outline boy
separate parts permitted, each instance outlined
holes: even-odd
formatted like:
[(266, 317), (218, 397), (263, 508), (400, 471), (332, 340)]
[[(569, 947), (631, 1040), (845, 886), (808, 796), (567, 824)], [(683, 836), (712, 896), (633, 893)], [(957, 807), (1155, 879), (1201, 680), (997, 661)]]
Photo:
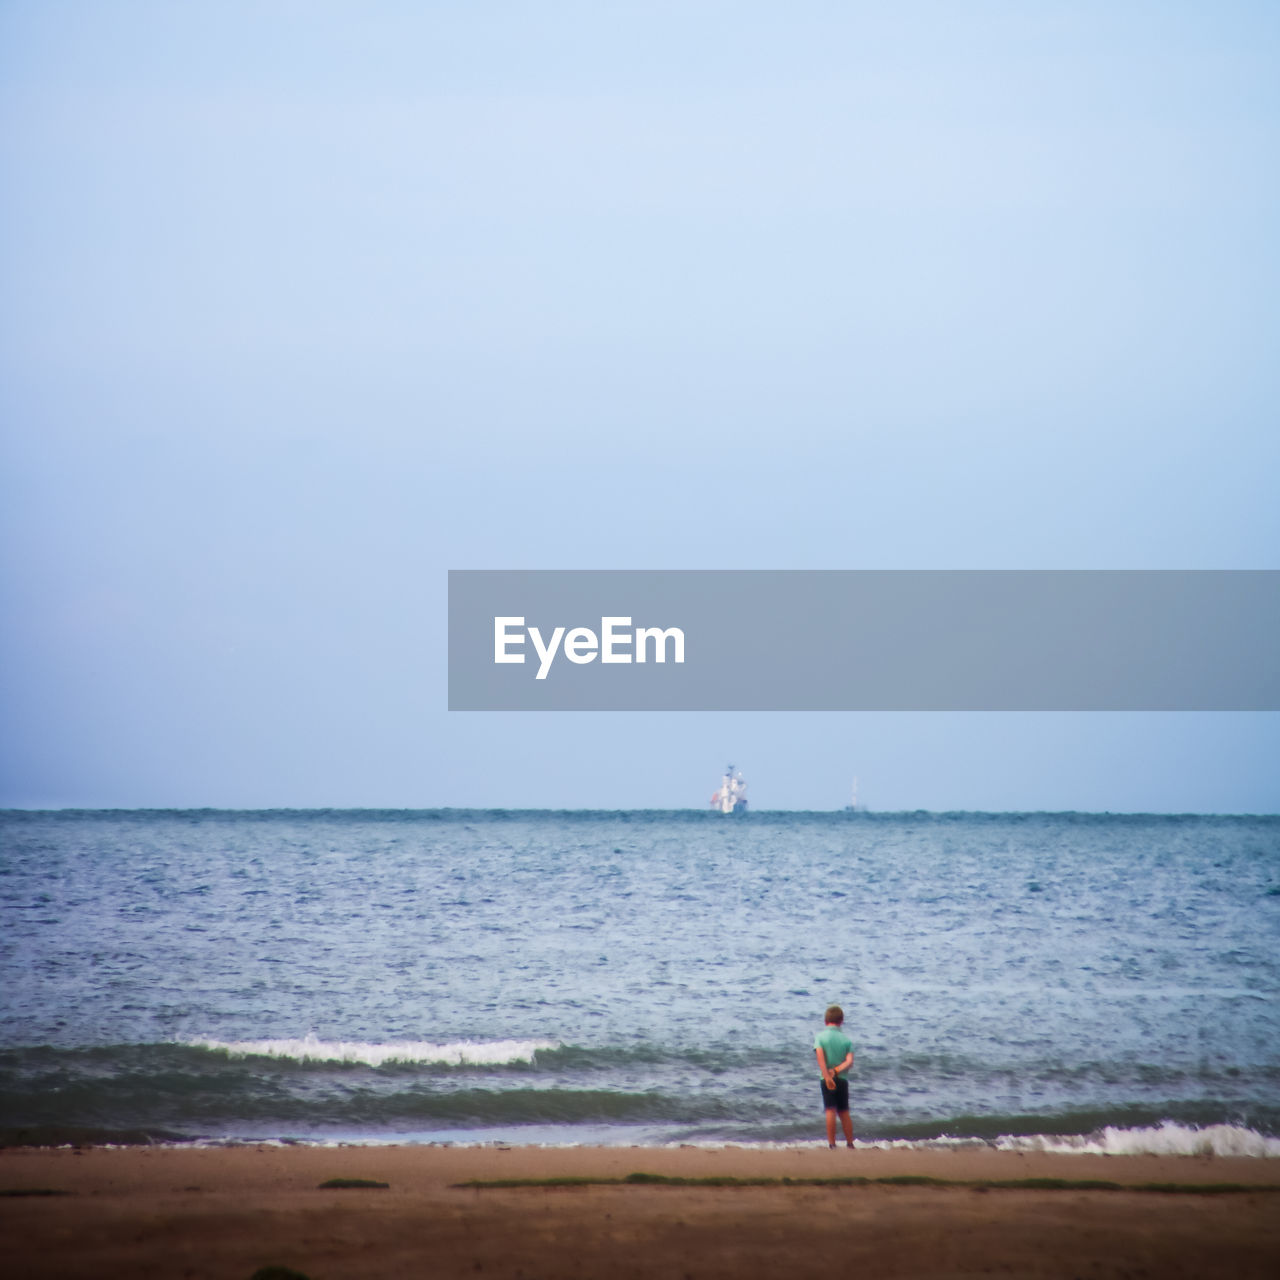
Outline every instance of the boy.
[(843, 1012), (840, 1006), (834, 1005), (825, 1010), (825, 1028), (815, 1035), (814, 1043), (818, 1065), (822, 1078), (821, 1085), (829, 1149), (835, 1149), (836, 1119), (838, 1114), (848, 1148), (853, 1148), (853, 1133), (849, 1110), (847, 1073), (854, 1061), (851, 1040), (842, 1032)]

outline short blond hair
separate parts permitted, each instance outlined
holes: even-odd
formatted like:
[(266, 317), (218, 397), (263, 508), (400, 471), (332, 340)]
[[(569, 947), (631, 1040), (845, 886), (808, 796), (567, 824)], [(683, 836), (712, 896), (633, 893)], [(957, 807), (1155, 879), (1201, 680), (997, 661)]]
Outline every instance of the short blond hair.
[(842, 1025), (844, 1018), (843, 1009), (837, 1005), (833, 1005), (828, 1007), (823, 1018), (826, 1024)]

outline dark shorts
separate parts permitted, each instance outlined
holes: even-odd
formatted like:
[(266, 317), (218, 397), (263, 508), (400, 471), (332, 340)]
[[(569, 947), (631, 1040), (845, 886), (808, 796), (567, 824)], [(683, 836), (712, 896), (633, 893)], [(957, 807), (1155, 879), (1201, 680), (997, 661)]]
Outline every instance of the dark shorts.
[(824, 1109), (829, 1110), (833, 1109), (839, 1112), (847, 1112), (849, 1108), (849, 1090), (847, 1076), (837, 1076), (834, 1090), (828, 1088), (824, 1080), (820, 1080)]

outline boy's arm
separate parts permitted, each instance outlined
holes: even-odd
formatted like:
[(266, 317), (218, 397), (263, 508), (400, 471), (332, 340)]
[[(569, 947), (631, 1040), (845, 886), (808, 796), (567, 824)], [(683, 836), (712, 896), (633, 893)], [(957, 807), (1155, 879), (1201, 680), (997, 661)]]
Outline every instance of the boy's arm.
[(833, 1076), (837, 1076), (841, 1073), (846, 1072), (851, 1068), (854, 1060), (854, 1056), (852, 1050), (850, 1050), (843, 1061), (838, 1065), (832, 1068), (832, 1072)]
[(835, 1077), (832, 1071), (828, 1068), (823, 1049), (819, 1046), (815, 1048), (818, 1065), (824, 1082), (829, 1089), (834, 1089)]

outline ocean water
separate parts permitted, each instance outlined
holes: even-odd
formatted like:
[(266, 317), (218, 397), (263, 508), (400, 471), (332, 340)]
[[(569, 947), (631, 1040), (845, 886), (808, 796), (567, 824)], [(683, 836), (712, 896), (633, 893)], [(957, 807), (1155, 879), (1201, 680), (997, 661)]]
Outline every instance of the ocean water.
[(224, 1140), (689, 1143), (804, 1143), (821, 1140), (823, 1120), (811, 1039), (829, 1002), (841, 1003), (857, 1057), (850, 1098), (861, 1142), (979, 1142), (1076, 1150), (1202, 1150), (1280, 1156), (1280, 817), (875, 813), (530, 812), (454, 811), (77, 811), (0, 813), (0, 1124), (5, 1140)]

